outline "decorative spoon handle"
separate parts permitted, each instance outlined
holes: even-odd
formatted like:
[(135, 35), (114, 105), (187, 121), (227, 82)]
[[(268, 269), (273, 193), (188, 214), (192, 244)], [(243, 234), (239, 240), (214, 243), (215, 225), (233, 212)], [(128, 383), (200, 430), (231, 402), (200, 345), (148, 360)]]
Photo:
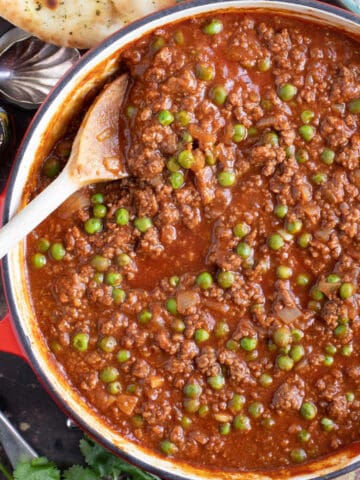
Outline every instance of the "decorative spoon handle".
[(66, 167), (59, 176), (22, 210), (18, 213), (4, 226), (0, 230), (0, 259), (5, 255), (22, 239), (45, 219), (51, 213), (58, 207), (73, 193), (79, 189), (79, 185), (73, 182), (68, 175), (68, 170)]
[(0, 442), (11, 464), (14, 468), (19, 461), (32, 459), (38, 456), (34, 450), (29, 446), (17, 431), (12, 425), (0, 410)]

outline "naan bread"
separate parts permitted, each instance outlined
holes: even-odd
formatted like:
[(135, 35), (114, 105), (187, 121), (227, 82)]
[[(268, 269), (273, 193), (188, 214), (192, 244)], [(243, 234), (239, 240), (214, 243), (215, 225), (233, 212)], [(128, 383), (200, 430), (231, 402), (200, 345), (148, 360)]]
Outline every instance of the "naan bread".
[(0, 0), (0, 16), (19, 27), (32, 33), (47, 42), (62, 46), (69, 46), (81, 48), (89, 48), (94, 46), (109, 35), (133, 20), (149, 14), (161, 8), (175, 4), (177, 0)]

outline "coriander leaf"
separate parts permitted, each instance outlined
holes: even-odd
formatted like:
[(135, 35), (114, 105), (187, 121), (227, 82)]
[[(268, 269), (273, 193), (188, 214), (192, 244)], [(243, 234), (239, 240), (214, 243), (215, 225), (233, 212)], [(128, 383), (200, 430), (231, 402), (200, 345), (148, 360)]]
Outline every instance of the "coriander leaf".
[(21, 462), (17, 464), (14, 473), (14, 480), (60, 480), (60, 471), (56, 468), (54, 464), (50, 462), (44, 457), (40, 457), (26, 462)]
[(87, 464), (92, 467), (94, 471), (102, 477), (105, 476), (110, 477), (114, 480), (117, 480), (120, 474), (125, 473), (133, 480), (159, 480), (159, 478), (144, 471), (128, 463), (112, 454), (90, 439), (86, 438), (80, 441), (80, 449), (84, 457)]
[(85, 468), (77, 465), (75, 465), (70, 468), (64, 472), (63, 477), (64, 480), (100, 480), (100, 478), (93, 470), (89, 468)]

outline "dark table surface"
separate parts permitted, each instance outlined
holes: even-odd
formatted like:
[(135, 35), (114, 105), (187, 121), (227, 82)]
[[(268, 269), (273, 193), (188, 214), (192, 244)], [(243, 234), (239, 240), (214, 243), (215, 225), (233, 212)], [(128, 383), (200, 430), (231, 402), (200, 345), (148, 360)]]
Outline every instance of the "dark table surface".
[[(82, 433), (77, 429), (69, 429), (66, 425), (67, 418), (59, 408), (48, 395), (39, 383), (31, 369), (24, 361), (12, 355), (0, 352), (0, 408), (24, 437), (39, 454), (44, 455), (61, 466), (69, 466), (82, 460), (78, 447)], [(13, 119), (16, 136), (16, 141), (13, 147), (4, 155), (0, 155), (0, 192), (4, 188), (14, 157), (15, 151), (34, 112), (30, 113), (19, 110), (3, 103), (0, 97), (0, 106), (4, 106)], [(7, 308), (0, 280), (0, 319), (5, 315)], [(360, 471), (341, 477), (341, 480), (360, 480)], [(0, 35), (9, 28), (9, 25), (0, 18)], [(6, 463), (6, 457), (0, 446), (0, 462)], [(4, 479), (0, 472), (0, 480)]]

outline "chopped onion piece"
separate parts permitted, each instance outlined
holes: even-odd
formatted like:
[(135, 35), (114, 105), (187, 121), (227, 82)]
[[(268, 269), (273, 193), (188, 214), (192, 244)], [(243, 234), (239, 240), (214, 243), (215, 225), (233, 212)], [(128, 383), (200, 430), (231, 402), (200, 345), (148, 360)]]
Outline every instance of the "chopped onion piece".
[(277, 313), (277, 314), (282, 321), (286, 323), (290, 323), (295, 320), (300, 316), (302, 315), (302, 312), (296, 307), (284, 307), (281, 311)]

